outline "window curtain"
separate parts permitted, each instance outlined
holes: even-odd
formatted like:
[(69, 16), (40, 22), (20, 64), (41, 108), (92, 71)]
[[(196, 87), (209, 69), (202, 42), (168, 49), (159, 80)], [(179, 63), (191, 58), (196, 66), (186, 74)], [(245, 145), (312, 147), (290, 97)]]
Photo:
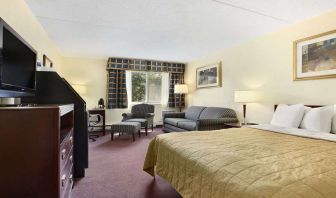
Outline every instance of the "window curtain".
[(123, 109), (128, 107), (128, 102), (126, 86), (126, 71), (124, 70), (112, 69), (108, 71), (108, 99), (109, 97), (108, 104), (108, 108), (111, 109)]
[[(180, 94), (178, 95), (177, 96), (174, 92), (174, 88), (175, 84), (183, 84), (184, 82), (184, 73), (170, 73), (169, 80), (170, 83), (169, 88), (169, 93), (168, 106), (174, 108), (179, 107), (180, 98)], [(185, 107), (185, 94), (182, 94), (181, 97), (181, 107)]]
[[(185, 64), (181, 63), (176, 63), (161, 61), (125, 58), (112, 57), (108, 59), (106, 70), (107, 69), (108, 76), (107, 85), (108, 83), (107, 96), (107, 108), (111, 109), (122, 108), (128, 108), (127, 88), (126, 75), (126, 71), (145, 71), (160, 72), (169, 73), (169, 84), (163, 85), (162, 88), (163, 90), (167, 90), (167, 92), (163, 94), (162, 99), (166, 101), (162, 102), (164, 107), (168, 102), (168, 107), (178, 107), (179, 97), (176, 97), (174, 93), (174, 85), (178, 83), (183, 83), (184, 81)], [(183, 93), (182, 100), (182, 105), (184, 108), (185, 104), (184, 94)], [(166, 77), (168, 83), (168, 73)]]

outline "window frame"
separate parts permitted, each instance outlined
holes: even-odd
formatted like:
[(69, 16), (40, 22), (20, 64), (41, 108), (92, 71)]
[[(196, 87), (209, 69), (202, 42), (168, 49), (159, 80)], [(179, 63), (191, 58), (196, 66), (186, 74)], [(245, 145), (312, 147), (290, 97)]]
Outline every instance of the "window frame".
[[(130, 100), (131, 98), (131, 104), (139, 104), (143, 103), (152, 104), (160, 104), (162, 103), (162, 84), (163, 79), (162, 72), (158, 72), (144, 71), (132, 71), (130, 72), (131, 76), (131, 82), (130, 84), (131, 86), (129, 90), (131, 91)], [(133, 73), (144, 73), (146, 77), (145, 90), (145, 100), (143, 101), (133, 101), (132, 99), (133, 93), (132, 88), (133, 86), (132, 81)], [(160, 95), (161, 99), (158, 101), (149, 101), (149, 97), (148, 84), (148, 74), (150, 73), (156, 73), (160, 74), (161, 78), (161, 93)]]

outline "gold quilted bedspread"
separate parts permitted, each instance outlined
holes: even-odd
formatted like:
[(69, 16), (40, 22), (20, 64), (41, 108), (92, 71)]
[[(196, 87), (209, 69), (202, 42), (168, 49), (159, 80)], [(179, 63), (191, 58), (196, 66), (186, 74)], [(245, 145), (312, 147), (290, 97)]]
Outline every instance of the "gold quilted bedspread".
[(144, 170), (154, 176), (154, 172), (167, 180), (184, 198), (194, 198), (201, 197), (207, 198), (242, 197), (250, 198), (257, 197), (289, 198), (294, 197), (309, 197), (313, 198), (326, 197), (336, 197), (336, 142), (306, 138), (249, 128), (242, 128), (238, 129), (228, 129), (215, 131), (203, 132), (172, 133), (159, 135), (150, 143), (144, 165)]

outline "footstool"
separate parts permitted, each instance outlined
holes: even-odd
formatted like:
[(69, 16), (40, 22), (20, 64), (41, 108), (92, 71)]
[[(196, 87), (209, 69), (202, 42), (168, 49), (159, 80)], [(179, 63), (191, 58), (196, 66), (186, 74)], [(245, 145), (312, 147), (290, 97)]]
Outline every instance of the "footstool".
[(111, 141), (113, 141), (114, 137), (114, 133), (118, 132), (120, 136), (120, 133), (128, 133), (132, 134), (133, 138), (133, 141), (135, 141), (135, 133), (138, 132), (140, 138), (140, 134), (141, 124), (137, 122), (119, 122), (121, 123), (112, 124), (111, 127)]

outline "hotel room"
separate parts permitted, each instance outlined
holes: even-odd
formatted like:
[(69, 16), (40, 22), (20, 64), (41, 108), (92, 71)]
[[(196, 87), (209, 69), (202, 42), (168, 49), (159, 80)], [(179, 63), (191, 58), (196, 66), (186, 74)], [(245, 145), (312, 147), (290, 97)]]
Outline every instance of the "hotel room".
[(0, 0), (0, 133), (3, 141), (0, 145), (1, 173), (0, 198), (58, 198), (62, 197), (83, 198), (181, 198), (257, 198), (336, 197), (336, 0), (323, 0), (272, 1), (263, 0), (95, 0)]

